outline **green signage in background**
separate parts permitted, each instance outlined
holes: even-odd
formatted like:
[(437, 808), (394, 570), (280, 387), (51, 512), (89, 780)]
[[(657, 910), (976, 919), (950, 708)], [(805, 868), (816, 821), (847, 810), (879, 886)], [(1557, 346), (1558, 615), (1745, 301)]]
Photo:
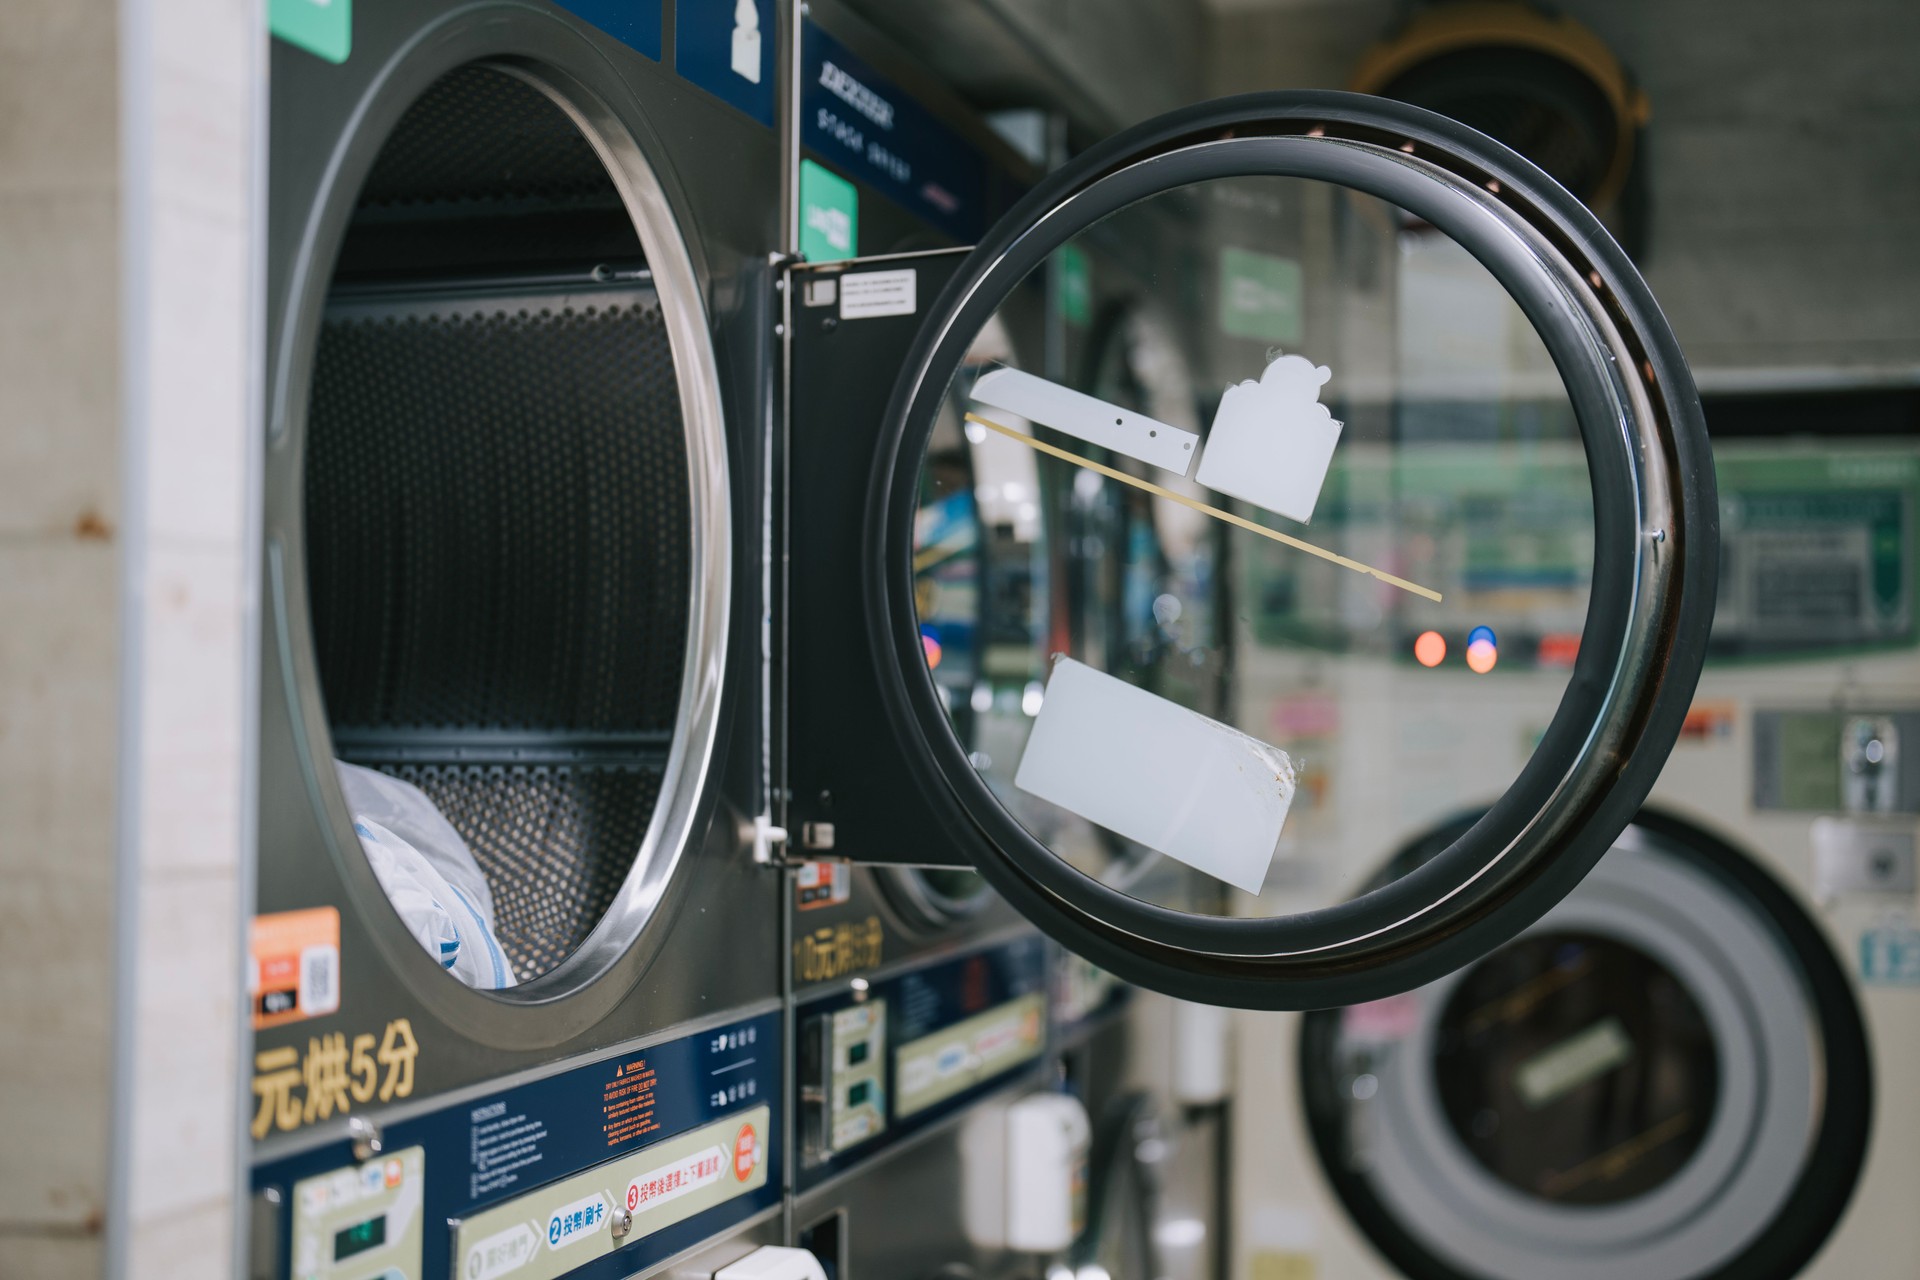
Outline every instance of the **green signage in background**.
[(269, 0), (269, 27), (273, 35), (337, 65), (346, 61), (350, 53), (352, 0)]
[(800, 178), (800, 250), (807, 262), (818, 263), (849, 259), (857, 256), (858, 212), (858, 194), (854, 184), (814, 161), (802, 159)]
[(1229, 336), (1274, 343), (1294, 343), (1300, 339), (1302, 330), (1302, 272), (1297, 261), (1229, 246), (1220, 252), (1220, 331)]
[(1083, 251), (1077, 245), (1067, 244), (1058, 251), (1057, 292), (1059, 312), (1068, 323), (1083, 327), (1089, 325), (1092, 307), (1089, 263)]

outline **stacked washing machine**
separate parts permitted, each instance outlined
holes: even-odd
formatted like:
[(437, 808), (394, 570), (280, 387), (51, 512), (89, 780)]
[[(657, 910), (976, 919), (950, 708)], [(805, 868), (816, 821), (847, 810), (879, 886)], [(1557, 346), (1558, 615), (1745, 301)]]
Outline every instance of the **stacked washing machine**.
[(411, 3), (275, 7), (269, 166), (267, 447), (257, 913), (253, 928), (252, 1273), (263, 1277), (628, 1276), (697, 1252), (713, 1267), (782, 1237), (787, 1151), (777, 885), (750, 858), (753, 818), (766, 809), (760, 726), (759, 575), (773, 250), (778, 246), (777, 27), (772, 5), (681, 6), (670, 34), (658, 5)]
[[(1722, 572), (1711, 656), (1680, 740), (1646, 809), (1579, 889), (1512, 943), (1424, 988), (1386, 1000), (1293, 1018), (1253, 1017), (1242, 1022), (1238, 1085), (1282, 1100), (1240, 1113), (1236, 1178), (1240, 1264), (1250, 1275), (1409, 1276), (1425, 1278), (1903, 1276), (1920, 1250), (1911, 1208), (1920, 1114), (1898, 1083), (1920, 1050), (1920, 1001), (1914, 996), (1916, 775), (1901, 750), (1920, 698), (1914, 608), (1920, 461), (1900, 392), (1772, 393), (1710, 398), (1724, 526)], [(1496, 625), (1497, 663), (1466, 732), (1488, 754), (1535, 730), (1522, 709), (1525, 684), (1555, 659), (1550, 635), (1527, 636), (1524, 612), (1545, 616), (1552, 599), (1541, 573)], [(1342, 742), (1328, 734), (1333, 771), (1362, 751), (1396, 756), (1400, 787), (1469, 800), (1477, 767), (1401, 740)], [(1380, 857), (1303, 871), (1354, 886), (1406, 873), (1455, 835), (1471, 816), (1412, 824)], [(1518, 495), (1487, 494), (1505, 532), (1471, 529), (1472, 513), (1452, 512), (1453, 537), (1515, 536)]]
[[(1719, 515), (1690, 377), (1641, 281), (1596, 224), (1538, 171), (1479, 135), (1416, 110), (1340, 94), (1266, 95), (1197, 107), (1137, 126), (1035, 181), (964, 114), (901, 91), (911, 72), (829, 3), (777, 15), (771, 3), (410, 3), (277, 9), (271, 99), (259, 871), (253, 936), (252, 1267), (260, 1277), (1019, 1277), (1055, 1266), (1152, 1270), (1213, 1240), (1142, 1089), (1193, 1107), (1218, 1106), (1220, 1055), (1149, 1062), (1116, 1030), (1129, 982), (1203, 1004), (1295, 1009), (1394, 996), (1496, 949), (1561, 901), (1626, 828), (1683, 727), (1711, 616)], [(1451, 670), (1396, 684), (1408, 635), (1452, 629), (1484, 580), (1509, 589), (1562, 566), (1549, 676), (1521, 691), (1528, 731), (1494, 756), (1490, 810), (1431, 857), (1353, 901), (1316, 900), (1303, 851), (1339, 813), (1362, 836), (1398, 820), (1383, 791), (1343, 792), (1320, 754), (1342, 720), (1396, 726), (1445, 755), (1483, 687)], [(1440, 274), (1467, 272), (1523, 357), (1499, 420), (1453, 410), (1489, 355), (1383, 305), (1414, 231)], [(1592, 512), (1578, 531), (1462, 551), (1442, 519), (1450, 505), (1485, 512), (1488, 483)], [(1156, 999), (1139, 1022), (1187, 1045), (1218, 1031)], [(1433, 393), (1411, 433), (1386, 410), (1404, 379)], [(1219, 1118), (1185, 1152), (1218, 1164)]]
[[(790, 894), (797, 1098), (795, 1236), (840, 1276), (1022, 1276), (1040, 1254), (1064, 1252), (1071, 1235), (1050, 1241), (1007, 1221), (1008, 1131), (1027, 1107), (1048, 1137), (1059, 1133), (1055, 1015), (1063, 1010), (1078, 1030), (1110, 1021), (1119, 1001), (1113, 983), (1065, 958), (950, 849), (924, 846), (894, 813), (903, 799), (848, 771), (831, 741), (844, 727), (850, 677), (835, 621), (858, 611), (860, 506), (842, 501), (833, 478), (868, 461), (837, 446), (849, 421), (878, 422), (929, 303), (989, 224), (1035, 176), (1031, 165), (885, 40), (843, 8), (811, 5), (801, 27), (795, 183), (804, 263), (789, 276), (787, 353), (792, 387), (783, 518), (790, 552), (781, 619), (790, 676), (775, 742), (790, 792), (784, 819), (797, 860)], [(932, 430), (929, 469), (939, 477), (916, 498), (914, 583), (928, 668), (962, 738), (977, 752), (997, 751), (1036, 676), (1025, 654), (1049, 607), (1036, 471), (1029, 453), (969, 430), (956, 394)], [(968, 352), (969, 377), (999, 366), (1041, 371), (1049, 357), (1047, 292), (1030, 286)], [(876, 132), (878, 117), (914, 143), (910, 163), (868, 148), (858, 128)], [(1052, 1166), (1065, 1192), (1090, 1135), (1082, 1133)], [(877, 275), (905, 295), (863, 308), (856, 293)]]

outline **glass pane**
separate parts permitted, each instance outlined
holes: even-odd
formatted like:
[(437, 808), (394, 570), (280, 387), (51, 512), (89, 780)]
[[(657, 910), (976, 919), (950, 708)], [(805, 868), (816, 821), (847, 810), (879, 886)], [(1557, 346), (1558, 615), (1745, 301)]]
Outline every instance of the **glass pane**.
[[(1541, 339), (1501, 285), (1464, 248), (1403, 210), (1372, 197), (1308, 179), (1251, 177), (1205, 182), (1156, 195), (1091, 226), (1053, 257), (1058, 341), (1044, 366), (992, 355), (991, 323), (955, 383), (922, 478), (921, 619), (951, 723), (991, 790), (1031, 834), (1075, 868), (1158, 904), (1232, 915), (1295, 913), (1342, 900), (1407, 832), (1500, 796), (1514, 782), (1560, 702), (1586, 617), (1594, 540), (1591, 488), (1571, 404)], [(976, 522), (973, 544), (953, 531), (966, 510)]]
[(1669, 968), (1637, 947), (1589, 933), (1556, 932), (1528, 937), (1481, 962), (1462, 979), (1439, 1017), (1433, 1075), (1443, 1110), (1458, 1142), (1489, 1172), (1516, 1190), (1554, 1203), (1612, 1205), (1653, 1191), (1685, 1166), (1709, 1130), (1719, 1092), (1720, 1066), (1712, 1032), (1698, 1003)]

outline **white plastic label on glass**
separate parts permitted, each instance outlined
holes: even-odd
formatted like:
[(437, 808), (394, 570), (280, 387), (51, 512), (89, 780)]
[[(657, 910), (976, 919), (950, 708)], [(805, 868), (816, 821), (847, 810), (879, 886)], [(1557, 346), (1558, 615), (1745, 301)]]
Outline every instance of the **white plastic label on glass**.
[(1200, 484), (1303, 523), (1308, 523), (1325, 480), (1342, 426), (1318, 400), (1319, 390), (1331, 377), (1331, 370), (1295, 355), (1280, 355), (1269, 363), (1258, 382), (1247, 380), (1226, 390), (1214, 419), (1196, 477)]
[(1196, 434), (1015, 369), (998, 367), (980, 376), (971, 390), (972, 401), (1005, 411), (1185, 477), (1191, 468), (1199, 438)]
[(1268, 873), (1295, 790), (1295, 769), (1285, 751), (1074, 660), (1057, 658), (1015, 779), (1018, 788), (1250, 893), (1259, 892)]

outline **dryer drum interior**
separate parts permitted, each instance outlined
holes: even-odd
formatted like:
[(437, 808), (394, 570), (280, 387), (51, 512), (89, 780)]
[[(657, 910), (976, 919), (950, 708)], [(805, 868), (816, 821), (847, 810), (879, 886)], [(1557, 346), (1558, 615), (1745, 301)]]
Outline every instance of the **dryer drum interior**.
[(641, 239), (607, 167), (566, 111), (541, 88), (506, 69), (474, 64), (445, 75), (405, 112), (373, 164), (343, 241), (314, 356), (303, 478), (306, 579), (316, 663), (336, 757), (415, 784), (463, 837), (492, 891), (497, 942), (521, 984), (546, 975), (582, 944), (639, 868), (680, 724), (698, 555), (689, 443), (672, 346)]

